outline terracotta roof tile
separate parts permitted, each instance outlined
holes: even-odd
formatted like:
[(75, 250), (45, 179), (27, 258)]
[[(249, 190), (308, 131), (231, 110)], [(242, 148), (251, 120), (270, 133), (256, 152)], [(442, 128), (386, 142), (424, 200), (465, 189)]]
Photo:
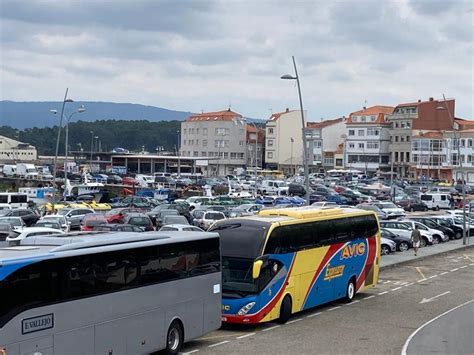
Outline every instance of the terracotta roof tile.
[(274, 113), (272, 114), (268, 120), (269, 121), (275, 121), (279, 119), (282, 115), (290, 112), (294, 112), (296, 110), (289, 110), (287, 107), (286, 110), (282, 112)]
[[(375, 105), (371, 107), (365, 108), (361, 110), (351, 113), (346, 123), (349, 124), (389, 124), (385, 120), (385, 116), (391, 114), (395, 108), (392, 106)], [(353, 116), (372, 116), (375, 115), (376, 117), (375, 121), (367, 122), (353, 122), (352, 119)]]
[(323, 128), (331, 125), (336, 124), (343, 121), (345, 119), (343, 117), (339, 118), (330, 120), (326, 120), (319, 122), (307, 122), (307, 127), (310, 128)]
[(199, 114), (194, 114), (188, 117), (187, 121), (189, 122), (194, 121), (231, 121), (236, 118), (241, 119), (244, 117), (241, 114), (234, 112), (229, 109), (227, 110), (220, 111), (214, 112), (207, 112)]

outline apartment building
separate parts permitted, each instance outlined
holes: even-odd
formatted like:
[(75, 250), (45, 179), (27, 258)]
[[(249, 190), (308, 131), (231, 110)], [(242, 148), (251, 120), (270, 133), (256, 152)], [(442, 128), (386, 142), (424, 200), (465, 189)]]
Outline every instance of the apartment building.
[(21, 162), (29, 162), (37, 160), (37, 151), (35, 147), (27, 143), (20, 142), (20, 141), (3, 136), (0, 136), (0, 162), (6, 163)]
[(322, 172), (328, 170), (333, 169), (335, 165), (335, 154), (339, 149), (344, 140), (345, 120), (346, 122), (346, 117), (340, 117), (340, 118), (328, 120), (324, 120), (320, 122), (308, 122), (306, 130), (306, 141), (308, 149), (308, 159), (311, 172)]
[[(267, 168), (280, 170), (288, 174), (292, 174), (296, 171), (298, 166), (302, 166), (303, 151), (302, 136), (302, 128), (301, 111), (297, 110), (289, 110), (288, 107), (285, 111), (272, 114), (270, 118), (266, 121), (265, 130), (265, 163)], [(306, 123), (306, 110), (304, 116)]]
[(246, 143), (247, 148), (246, 161), (247, 169), (252, 170), (253, 167), (262, 168), (264, 163), (265, 134), (265, 129), (247, 123), (246, 128), (247, 132)]
[(390, 123), (387, 122), (387, 116), (393, 112), (394, 107), (390, 106), (379, 106), (365, 107), (361, 110), (351, 113), (348, 118), (345, 124), (345, 136), (346, 140), (345, 155), (345, 166), (348, 168), (362, 171), (367, 174), (386, 171), (390, 170)]
[(203, 174), (207, 176), (222, 176), (235, 173), (235, 169), (245, 167), (246, 161), (246, 143), (247, 135), (245, 122), (241, 114), (228, 110), (213, 112), (209, 112), (191, 115), (188, 119), (181, 124), (180, 154), (184, 156), (193, 157), (202, 157), (203, 160), (208, 162), (208, 166), (202, 166)]
[(399, 178), (416, 178), (416, 168), (411, 167), (412, 157), (412, 144), (411, 140), (413, 136), (418, 136), (427, 132), (434, 131), (452, 130), (453, 125), (451, 117), (454, 117), (455, 101), (453, 98), (446, 101), (430, 98), (426, 101), (417, 100), (417, 102), (409, 103), (405, 103), (397, 105), (391, 114), (387, 115), (386, 119), (390, 124), (390, 145), (391, 159), (393, 162), (394, 170)]

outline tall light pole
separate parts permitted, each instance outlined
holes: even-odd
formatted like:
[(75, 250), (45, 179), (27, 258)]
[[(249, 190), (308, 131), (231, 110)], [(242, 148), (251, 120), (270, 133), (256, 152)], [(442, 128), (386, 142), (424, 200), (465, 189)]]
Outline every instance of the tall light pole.
[[(65, 94), (62, 104), (60, 119), (58, 130), (56, 145), (54, 161), (53, 162), (53, 193), (52, 206), (52, 210), (54, 213), (56, 198), (56, 186), (57, 166), (57, 162), (59, 151), (59, 145), (61, 133), (63, 116), (64, 114), (64, 110), (66, 102), (73, 102), (73, 100), (67, 98), (68, 93), (68, 89), (67, 87)], [(52, 113), (57, 114), (57, 110), (51, 110)]]
[(69, 123), (74, 114), (81, 113), (85, 112), (85, 108), (82, 104), (75, 112), (71, 113), (67, 119), (66, 120), (66, 129), (65, 150), (65, 155), (64, 176), (64, 180), (65, 184), (64, 193), (64, 201), (66, 197), (66, 192), (68, 183), (67, 180), (68, 160), (68, 147), (69, 141), (68, 143), (69, 131)]
[(89, 170), (90, 168), (90, 173), (92, 173), (92, 166), (93, 150), (94, 135), (94, 131), (90, 131), (91, 135), (91, 139), (90, 156), (90, 165)]
[(293, 170), (293, 148), (294, 138), (292, 137), (290, 137), (291, 148), (290, 157), (290, 170), (293, 175), (294, 175)]
[(281, 79), (288, 80), (296, 80), (297, 84), (300, 107), (302, 126), (302, 132), (303, 152), (304, 172), (306, 195), (306, 204), (310, 206), (310, 194), (309, 173), (308, 160), (306, 140), (306, 133), (304, 115), (302, 99), (300, 83), (294, 56), (292, 56), (293, 64), (294, 64), (295, 76), (287, 74), (282, 76)]
[(180, 155), (180, 130), (177, 130), (177, 147), (176, 145), (177, 151), (178, 163), (177, 172), (179, 178), (181, 173)]
[(461, 158), (460, 144), (460, 140), (459, 127), (457, 130), (455, 126), (455, 121), (448, 107), (446, 98), (443, 93), (444, 106), (436, 107), (436, 110), (447, 110), (449, 117), (451, 121), (453, 130), (454, 138), (457, 143), (458, 160), (460, 168), (461, 173), (462, 185), (463, 211), (463, 245), (467, 245), (467, 241), (466, 212), (466, 197), (465, 178), (465, 174)]

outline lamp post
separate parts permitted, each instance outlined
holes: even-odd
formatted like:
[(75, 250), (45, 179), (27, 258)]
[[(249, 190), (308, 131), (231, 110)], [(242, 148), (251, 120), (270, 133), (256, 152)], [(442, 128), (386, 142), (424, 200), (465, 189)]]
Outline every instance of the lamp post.
[(69, 145), (68, 139), (69, 135), (69, 131), (68, 126), (69, 128), (69, 123), (74, 114), (81, 113), (85, 112), (85, 108), (82, 104), (75, 112), (72, 112), (66, 120), (66, 129), (65, 150), (65, 155), (64, 176), (64, 180), (65, 184), (64, 193), (64, 199), (65, 201), (67, 187), (68, 183), (67, 180), (68, 160), (68, 143)]
[(293, 171), (293, 148), (294, 138), (292, 137), (290, 137), (291, 148), (290, 151), (290, 170), (293, 175), (296, 174)]
[(295, 76), (287, 74), (282, 76), (281, 79), (288, 80), (296, 80), (297, 84), (300, 107), (302, 126), (302, 132), (303, 152), (304, 172), (306, 195), (306, 204), (309, 205), (310, 203), (310, 192), (309, 175), (308, 158), (307, 154), (306, 135), (304, 115), (302, 98), (301, 91), (300, 83), (294, 56), (292, 56), (293, 63), (295, 72)]
[(177, 130), (177, 143), (176, 147), (178, 159), (178, 163), (177, 172), (179, 178), (181, 173), (180, 155), (180, 130)]
[(466, 214), (466, 197), (465, 178), (465, 174), (461, 158), (460, 144), (460, 140), (459, 127), (457, 130), (455, 126), (455, 121), (447, 105), (447, 101), (443, 93), (444, 107), (440, 106), (436, 107), (436, 110), (447, 110), (449, 117), (451, 121), (453, 130), (454, 138), (457, 143), (457, 152), (459, 165), (461, 173), (462, 185), (463, 214), (463, 245), (467, 245), (467, 241)]
[[(61, 133), (62, 126), (62, 122), (64, 113), (65, 104), (68, 102), (73, 102), (73, 100), (67, 98), (68, 93), (68, 89), (67, 87), (65, 94), (62, 104), (60, 119), (58, 130), (56, 145), (55, 154), (53, 164), (53, 189), (52, 208), (52, 212), (54, 213), (56, 198), (56, 186), (57, 166), (57, 162), (59, 151), (59, 145)], [(57, 110), (50, 110), (53, 114), (57, 114)]]
[(88, 172), (92, 173), (92, 165), (93, 149), (94, 135), (94, 131), (90, 131), (91, 135), (91, 140), (90, 157), (90, 169), (89, 167), (90, 171)]

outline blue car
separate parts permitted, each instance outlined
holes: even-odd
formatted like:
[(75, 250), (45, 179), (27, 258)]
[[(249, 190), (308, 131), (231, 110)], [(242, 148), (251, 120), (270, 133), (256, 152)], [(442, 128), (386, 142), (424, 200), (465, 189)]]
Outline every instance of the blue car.
[(342, 196), (335, 194), (329, 194), (325, 196), (327, 201), (330, 202), (334, 202), (339, 205), (348, 205), (349, 203), (348, 199)]

